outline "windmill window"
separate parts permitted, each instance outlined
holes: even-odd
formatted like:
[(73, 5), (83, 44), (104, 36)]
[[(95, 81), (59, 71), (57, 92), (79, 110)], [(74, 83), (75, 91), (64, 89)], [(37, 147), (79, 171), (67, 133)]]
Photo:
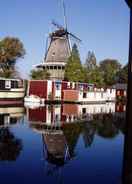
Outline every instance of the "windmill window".
[(50, 66), (51, 71), (53, 68), (53, 66)]
[(61, 68), (61, 66), (58, 66), (59, 71)]
[(54, 53), (53, 51), (52, 56), (55, 56), (55, 52)]
[(57, 66), (54, 66), (55, 71), (57, 68)]

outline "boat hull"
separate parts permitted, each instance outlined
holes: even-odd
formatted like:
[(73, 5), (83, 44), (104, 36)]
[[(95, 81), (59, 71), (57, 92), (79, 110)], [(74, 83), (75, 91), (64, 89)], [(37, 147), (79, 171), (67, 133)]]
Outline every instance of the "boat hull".
[(23, 87), (22, 89), (18, 89), (8, 90), (10, 91), (6, 90), (8, 91), (4, 90), (0, 90), (0, 100), (19, 100), (24, 98), (25, 92)]
[(4, 106), (17, 105), (21, 105), (23, 104), (23, 100), (24, 98), (25, 92), (24, 88), (20, 88), (22, 89), (13, 89), (13, 90), (11, 89), (10, 91), (0, 90), (0, 106)]

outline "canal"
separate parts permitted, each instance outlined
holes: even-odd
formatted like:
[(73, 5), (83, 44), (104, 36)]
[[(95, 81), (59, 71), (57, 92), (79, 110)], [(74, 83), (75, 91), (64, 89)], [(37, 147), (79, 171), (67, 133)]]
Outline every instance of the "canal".
[(116, 184), (121, 183), (122, 174), (124, 141), (125, 113), (125, 105), (120, 104), (108, 103), (109, 104), (81, 105), (73, 104), (53, 105), (41, 107), (36, 106), (16, 107), (0, 107), (0, 181), (5, 184), (12, 183), (23, 184), (32, 183), (40, 184), (44, 183), (49, 184), (67, 184), (74, 183), (79, 184), (84, 183), (97, 184), (95, 183), (108, 184)]

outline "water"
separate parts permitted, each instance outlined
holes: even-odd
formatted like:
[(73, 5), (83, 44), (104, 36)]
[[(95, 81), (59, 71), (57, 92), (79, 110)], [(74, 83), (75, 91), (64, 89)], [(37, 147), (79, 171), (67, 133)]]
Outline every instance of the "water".
[(79, 184), (84, 183), (97, 184), (95, 183), (108, 184), (116, 184), (121, 183), (123, 157), (124, 131), (124, 116), (125, 106), (117, 106), (112, 103), (111, 104), (85, 105), (71, 105), (67, 104), (63, 105), (39, 107), (35, 106), (25, 108), (23, 107), (18, 107), (0, 108), (0, 181), (5, 184), (12, 183), (22, 184), (33, 183), (40, 184), (44, 183), (49, 184), (67, 184), (74, 183)]

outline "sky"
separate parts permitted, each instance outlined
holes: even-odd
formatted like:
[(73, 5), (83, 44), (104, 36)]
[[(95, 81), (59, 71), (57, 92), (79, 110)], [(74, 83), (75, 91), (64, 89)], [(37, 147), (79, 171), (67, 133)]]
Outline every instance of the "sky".
[[(79, 49), (82, 63), (84, 63), (87, 55), (88, 51), (94, 51), (98, 62), (104, 59), (109, 58), (117, 59), (122, 65), (126, 64), (128, 60), (129, 30), (129, 9), (126, 4), (124, 0), (65, 0), (67, 18), (68, 30), (73, 33), (81, 39), (82, 43), (79, 45)], [(23, 78), (28, 77), (31, 69), (33, 69), (35, 65), (41, 63), (44, 57), (45, 50), (46, 36), (54, 28), (51, 26), (51, 22), (53, 19), (63, 25), (63, 14), (61, 0), (0, 0), (0, 40), (7, 36), (18, 37), (23, 43), (26, 50), (26, 54), (24, 58), (18, 61), (17, 66)]]

